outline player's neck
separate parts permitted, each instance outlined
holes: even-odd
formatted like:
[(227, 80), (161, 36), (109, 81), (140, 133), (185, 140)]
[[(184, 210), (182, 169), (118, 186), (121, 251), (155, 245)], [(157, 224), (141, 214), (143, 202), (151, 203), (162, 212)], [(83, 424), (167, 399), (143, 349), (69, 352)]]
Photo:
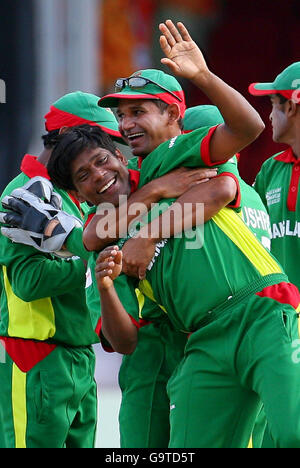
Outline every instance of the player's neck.
[(51, 149), (47, 149), (45, 148), (40, 154), (37, 159), (38, 159), (38, 161), (46, 167), (47, 167), (48, 162), (50, 158), (52, 151)]

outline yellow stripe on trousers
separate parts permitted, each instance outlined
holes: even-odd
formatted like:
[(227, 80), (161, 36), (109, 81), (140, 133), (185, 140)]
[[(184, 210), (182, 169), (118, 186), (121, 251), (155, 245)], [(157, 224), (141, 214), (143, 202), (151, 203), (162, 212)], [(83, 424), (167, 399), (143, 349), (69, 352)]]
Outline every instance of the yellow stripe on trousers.
[(24, 373), (13, 363), (12, 376), (12, 403), (13, 417), (15, 436), (15, 448), (26, 448), (26, 435), (27, 419), (26, 396), (26, 373)]

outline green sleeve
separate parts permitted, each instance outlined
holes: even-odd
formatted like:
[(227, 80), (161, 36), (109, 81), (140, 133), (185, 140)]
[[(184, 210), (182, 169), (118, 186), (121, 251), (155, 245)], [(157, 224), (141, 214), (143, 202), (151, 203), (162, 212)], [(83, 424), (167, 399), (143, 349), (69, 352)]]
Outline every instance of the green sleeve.
[(137, 322), (139, 321), (139, 310), (140, 312), (139, 302), (136, 294), (137, 282), (136, 280), (123, 274), (122, 274), (117, 278), (115, 279), (114, 284), (116, 291), (121, 302), (124, 308), (131, 317)]
[(87, 261), (89, 257), (90, 253), (90, 252), (85, 249), (83, 242), (83, 229), (78, 227), (79, 228), (74, 228), (68, 237), (66, 243), (67, 250), (72, 253), (72, 254), (81, 258), (82, 259)]
[(7, 268), (7, 274), (14, 293), (25, 302), (29, 302), (47, 297), (52, 297), (64, 294), (71, 290), (75, 290), (85, 282), (85, 267), (83, 263), (80, 259), (72, 259), (68, 260), (56, 258), (50, 255), (41, 253), (30, 247), (19, 244), (13, 244), (5, 236), (0, 236), (0, 263)]
[(204, 160), (201, 149), (204, 139), (208, 136), (210, 128), (206, 127), (187, 134), (179, 135), (163, 143), (147, 156), (143, 162), (141, 169), (141, 174), (139, 186), (140, 187), (152, 180), (162, 176), (174, 169), (181, 167), (207, 167), (206, 160), (206, 154)]
[(262, 201), (266, 208), (267, 210), (268, 208), (266, 197), (266, 183), (265, 168), (263, 164), (261, 168), (261, 169), (257, 175), (255, 180), (253, 186), (257, 193), (259, 194)]

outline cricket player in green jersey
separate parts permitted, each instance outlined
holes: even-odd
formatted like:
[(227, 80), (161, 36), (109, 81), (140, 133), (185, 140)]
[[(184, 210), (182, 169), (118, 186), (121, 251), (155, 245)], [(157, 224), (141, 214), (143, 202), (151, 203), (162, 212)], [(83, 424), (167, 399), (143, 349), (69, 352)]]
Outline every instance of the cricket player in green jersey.
[(274, 82), (266, 83), (253, 83), (249, 88), (250, 93), (257, 96), (269, 96), (271, 101), (272, 109), (270, 116), (273, 132), (273, 138), (275, 142), (287, 144), (288, 149), (274, 155), (265, 161), (256, 177), (254, 187), (261, 197), (268, 211), (270, 218), (272, 238), (271, 243), (271, 251), (281, 263), (293, 283), (300, 287), (299, 263), (298, 259), (300, 231), (299, 186), (300, 162), (300, 108), (299, 104), (300, 62), (296, 62), (287, 67), (275, 78)]
[[(272, 109), (270, 116), (273, 132), (273, 141), (280, 143), (284, 143), (288, 145), (287, 149), (270, 157), (263, 163), (254, 183), (254, 187), (261, 197), (269, 213), (271, 225), (271, 251), (281, 263), (293, 283), (300, 287), (298, 267), (299, 233), (299, 213), (298, 200), (299, 170), (299, 127), (300, 123), (299, 98), (300, 61), (290, 65), (279, 74), (272, 83), (253, 83), (249, 88), (250, 93), (257, 96), (269, 96), (271, 101)], [(263, 447), (274, 447), (268, 432), (263, 442)]]
[[(204, 225), (205, 241), (200, 249), (185, 249), (189, 238), (184, 232), (182, 238), (172, 238), (165, 241), (147, 273), (147, 279), (140, 282), (139, 287), (143, 293), (157, 302), (176, 328), (191, 334), (185, 349), (185, 356), (168, 386), (171, 405), (171, 447), (246, 447), (258, 412), (263, 402), (273, 439), (277, 447), (300, 447), (300, 430), (298, 417), (299, 401), (299, 364), (292, 361), (293, 345), (299, 338), (296, 309), (300, 301), (298, 289), (289, 282), (280, 265), (260, 243), (234, 211), (225, 208)], [(141, 170), (141, 184), (151, 178), (162, 174), (165, 167), (183, 163), (186, 147), (194, 154), (196, 141), (205, 135), (205, 130), (196, 131), (190, 134), (179, 136), (171, 146), (169, 141), (162, 145), (144, 160)], [(113, 342), (116, 328), (110, 321), (116, 320), (113, 307), (123, 314), (122, 291), (118, 290), (121, 301), (118, 300), (113, 289), (100, 286), (103, 278), (107, 279), (114, 266), (113, 257), (119, 253), (113, 247), (106, 253), (100, 254), (97, 273), (101, 293), (103, 330), (109, 340)], [(134, 326), (129, 333), (130, 348), (134, 347)], [(145, 225), (140, 232), (140, 236), (144, 235)], [(188, 158), (192, 165), (193, 156)]]
[[(5, 235), (0, 235), (1, 283), (1, 310), (0, 333), (1, 348), (0, 379), (1, 384), (0, 415), (3, 448), (63, 448), (92, 448), (94, 444), (97, 418), (97, 390), (94, 378), (95, 356), (91, 345), (100, 341), (96, 324), (92, 325), (85, 299), (85, 264), (80, 258), (63, 259), (43, 251), (49, 243), (55, 243), (56, 238), (65, 236), (68, 230), (60, 229), (49, 233), (46, 240), (31, 232), (22, 231), (23, 240), (27, 245), (12, 242)], [(112, 113), (104, 109), (99, 111), (97, 96), (77, 91), (63, 96), (54, 103), (45, 117), (45, 122), (47, 133), (44, 137), (44, 150), (39, 156), (25, 155), (21, 167), (21, 172), (6, 188), (2, 196), (2, 201), (8, 200), (13, 191), (25, 185), (31, 195), (37, 194), (50, 203), (52, 215), (55, 209), (64, 210), (64, 226), (69, 228), (79, 244), (78, 251), (83, 258), (88, 255), (82, 244), (83, 217), (88, 207), (64, 191), (57, 189), (53, 193), (46, 165), (61, 128), (87, 122), (102, 128), (114, 137), (120, 137), (115, 119)], [(36, 220), (33, 209), (25, 222), (29, 229), (34, 228)], [(21, 215), (17, 202), (16, 211)]]

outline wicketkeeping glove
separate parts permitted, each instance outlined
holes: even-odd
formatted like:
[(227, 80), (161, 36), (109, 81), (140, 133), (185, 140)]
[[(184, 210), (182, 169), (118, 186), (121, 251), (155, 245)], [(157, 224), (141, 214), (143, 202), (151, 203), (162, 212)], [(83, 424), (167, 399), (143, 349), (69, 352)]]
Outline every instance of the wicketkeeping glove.
[[(76, 227), (82, 227), (81, 221), (77, 218), (59, 209), (61, 205), (61, 199), (59, 195), (52, 192), (52, 184), (48, 181), (45, 185), (45, 179), (37, 181), (32, 179), (31, 184), (27, 184), (22, 188), (15, 189), (10, 195), (3, 198), (2, 203), (3, 207), (9, 211), (0, 213), (0, 222), (10, 226), (1, 228), (1, 233), (15, 242), (31, 246), (42, 252), (52, 252), (60, 256), (67, 257), (73, 255), (62, 249), (69, 234)], [(35, 194), (30, 191), (33, 190), (47, 200), (51, 201), (53, 205), (44, 201)], [(45, 233), (50, 228), (51, 234), (47, 235)]]

